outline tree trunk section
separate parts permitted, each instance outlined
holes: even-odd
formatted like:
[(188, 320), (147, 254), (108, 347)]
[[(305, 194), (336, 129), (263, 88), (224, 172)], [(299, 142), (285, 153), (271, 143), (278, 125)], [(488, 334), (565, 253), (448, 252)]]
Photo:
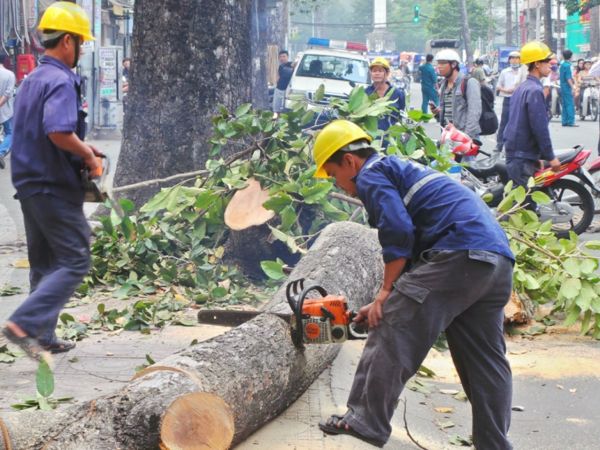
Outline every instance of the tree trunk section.
[(466, 56), (466, 62), (469, 66), (472, 62), (471, 35), (470, 28), (469, 26), (467, 9), (466, 0), (459, 0), (459, 6), (461, 18), (462, 25), (462, 34)]
[[(145, 370), (121, 390), (103, 397), (49, 413), (35, 412), (14, 413), (3, 417), (8, 427), (14, 448), (21, 450), (102, 450), (109, 449), (148, 450), (169, 447), (175, 438), (180, 442), (187, 442), (178, 420), (172, 421), (170, 416), (181, 417), (181, 408), (191, 408), (196, 400), (190, 394), (204, 392), (217, 397), (209, 402), (222, 406), (214, 407), (214, 414), (201, 414), (190, 420), (193, 428), (200, 430), (198, 423), (211, 423), (227, 432), (227, 409), (232, 411), (235, 426), (233, 445), (238, 443), (284, 410), (301, 395), (337, 355), (340, 345), (310, 345), (304, 350), (297, 349), (291, 342), (289, 325), (282, 319), (272, 314), (261, 315), (217, 337), (188, 348)], [(307, 254), (293, 271), (290, 279), (306, 278), (307, 282), (321, 285), (329, 292), (347, 296), (351, 308), (356, 308), (371, 301), (380, 285), (383, 271), (381, 252), (375, 232), (357, 224), (345, 222), (328, 226)], [(285, 298), (285, 286), (281, 286), (267, 307), (267, 311), (289, 311)], [(197, 441), (208, 441), (204, 433), (198, 430)], [(211, 442), (225, 442), (226, 438), (211, 436)], [(170, 432), (161, 435), (165, 422)], [(181, 403), (173, 403), (182, 397)]]
[(251, 41), (252, 45), (252, 103), (255, 108), (260, 109), (269, 109), (267, 75), (267, 48), (268, 26), (268, 9), (266, 4), (266, 0), (253, 0), (252, 11)]
[[(114, 181), (115, 187), (203, 168), (208, 156), (208, 141), (212, 133), (211, 117), (220, 103), (231, 109), (252, 99), (252, 75), (251, 28), (252, 0), (226, 1), (216, 0), (136, 0), (134, 14), (136, 18), (132, 38), (132, 67), (127, 111), (124, 121), (123, 141)], [(159, 189), (157, 185), (128, 192), (127, 196), (140, 205)]]

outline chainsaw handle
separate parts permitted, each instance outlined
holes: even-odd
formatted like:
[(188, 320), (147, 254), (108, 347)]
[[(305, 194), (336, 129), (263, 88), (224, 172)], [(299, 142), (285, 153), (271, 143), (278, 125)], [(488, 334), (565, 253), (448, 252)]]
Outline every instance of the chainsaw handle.
[(364, 326), (360, 324), (358, 324), (354, 322), (350, 322), (348, 326), (349, 334), (352, 339), (366, 339), (368, 336), (368, 329), (364, 328)]

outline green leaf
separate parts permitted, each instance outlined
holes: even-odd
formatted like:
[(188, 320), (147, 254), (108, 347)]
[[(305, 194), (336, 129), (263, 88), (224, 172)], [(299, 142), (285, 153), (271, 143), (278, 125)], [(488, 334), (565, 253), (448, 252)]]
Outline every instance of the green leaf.
[(418, 122), (422, 120), (424, 116), (423, 112), (419, 109), (411, 109), (413, 110), (409, 110), (407, 114), (410, 119), (414, 121)]
[(325, 88), (324, 84), (321, 84), (314, 94), (313, 99), (316, 103), (320, 102), (324, 99), (325, 93)]
[(574, 278), (570, 278), (565, 281), (562, 284), (559, 291), (559, 297), (561, 296), (566, 299), (575, 299), (579, 293), (581, 288), (581, 280)]
[(50, 397), (54, 391), (54, 377), (52, 372), (47, 362), (42, 359), (39, 363), (36, 375), (36, 385), (38, 393), (43, 397)]
[(585, 247), (591, 250), (600, 250), (600, 241), (594, 240), (592, 241), (588, 241), (584, 243)]
[(271, 196), (267, 201), (263, 203), (263, 207), (266, 209), (272, 210), (277, 213), (280, 213), (283, 209), (287, 207), (293, 203), (293, 198), (285, 192), (279, 192), (276, 194)]
[(580, 260), (579, 268), (582, 274), (588, 275), (591, 274), (597, 269), (598, 265), (598, 260), (596, 259), (589, 258), (581, 261)]
[(235, 116), (239, 118), (239, 117), (244, 115), (247, 114), (250, 110), (252, 106), (250, 103), (246, 103), (241, 105), (235, 110)]
[(262, 260), (260, 264), (263, 271), (269, 278), (277, 281), (282, 279), (286, 277), (285, 273), (283, 272), (283, 268), (284, 262), (278, 259), (277, 261), (268, 261), (270, 260), (263, 261)]
[(541, 191), (534, 191), (531, 195), (532, 200), (537, 204), (540, 205), (550, 203), (551, 199), (548, 195)]
[(563, 262), (563, 267), (566, 272), (570, 275), (575, 278), (578, 278), (580, 275), (580, 270), (579, 261), (574, 258), (570, 258)]
[(294, 209), (291, 205), (289, 205), (283, 209), (280, 214), (282, 222), (280, 227), (284, 231), (289, 230), (294, 223), (295, 223), (297, 219), (297, 215)]
[(591, 307), (593, 299), (597, 297), (596, 293), (593, 286), (587, 280), (583, 280), (580, 291), (575, 301), (575, 303), (579, 306), (582, 311), (588, 311)]
[(211, 296), (216, 299), (222, 298), (226, 296), (228, 292), (227, 289), (221, 286), (220, 286), (211, 290)]
[(568, 312), (564, 322), (564, 326), (568, 326), (567, 327), (572, 325), (579, 319), (581, 312), (580, 308), (576, 305), (573, 305)]

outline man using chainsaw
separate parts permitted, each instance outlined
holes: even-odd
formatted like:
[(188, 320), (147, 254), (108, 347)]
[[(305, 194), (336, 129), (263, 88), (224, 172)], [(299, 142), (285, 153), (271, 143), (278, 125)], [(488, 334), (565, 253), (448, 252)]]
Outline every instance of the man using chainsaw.
[(359, 310), (355, 322), (368, 322), (369, 334), (352, 386), (345, 415), (333, 415), (318, 426), (328, 434), (348, 434), (380, 447), (386, 443), (391, 433), (390, 421), (405, 383), (414, 375), (441, 332), (445, 331), (451, 354), (465, 392), (472, 405), (473, 423), (473, 443), (477, 449), (512, 449), (507, 434), (510, 425), (512, 386), (511, 370), (506, 358), (503, 331), (503, 309), (511, 293), (513, 258), (506, 235), (482, 200), (473, 192), (444, 174), (394, 156), (380, 156), (370, 147), (371, 137), (351, 121), (336, 120), (325, 127), (317, 136), (313, 150), (316, 167), (315, 178), (333, 177), (338, 186), (351, 195), (359, 197), (368, 213), (370, 226), (377, 228), (383, 253), (384, 273), (382, 285), (373, 302)]
[(67, 351), (74, 347), (74, 343), (57, 339), (54, 332), (60, 311), (83, 279), (89, 268), (90, 254), (89, 247), (90, 229), (83, 212), (84, 191), (80, 174), (86, 167), (92, 172), (98, 170), (100, 151), (83, 142), (85, 131), (85, 115), (81, 105), (79, 77), (72, 70), (78, 63), (82, 43), (93, 39), (88, 18), (83, 9), (74, 3), (63, 1), (51, 4), (41, 18), (39, 29), (45, 52), (38, 67), (24, 80), (16, 97), (14, 119), (14, 135), (11, 158), (12, 181), (23, 211), (30, 267), (30, 294), (23, 304), (12, 314), (2, 332), (9, 340), (18, 345), (31, 357), (38, 358), (46, 351), (53, 352)]

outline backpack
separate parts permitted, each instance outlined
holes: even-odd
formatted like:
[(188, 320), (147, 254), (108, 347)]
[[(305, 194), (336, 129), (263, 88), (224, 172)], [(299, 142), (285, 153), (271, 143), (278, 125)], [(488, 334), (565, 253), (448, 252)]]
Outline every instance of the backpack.
[[(494, 109), (494, 104), (495, 98), (493, 90), (489, 86), (480, 83), (481, 92), (482, 110), (479, 122), (481, 130), (481, 135), (491, 135), (497, 132), (498, 126), (498, 119)], [(461, 91), (465, 101), (467, 101), (466, 90), (466, 84), (470, 77), (466, 76), (461, 83)]]

